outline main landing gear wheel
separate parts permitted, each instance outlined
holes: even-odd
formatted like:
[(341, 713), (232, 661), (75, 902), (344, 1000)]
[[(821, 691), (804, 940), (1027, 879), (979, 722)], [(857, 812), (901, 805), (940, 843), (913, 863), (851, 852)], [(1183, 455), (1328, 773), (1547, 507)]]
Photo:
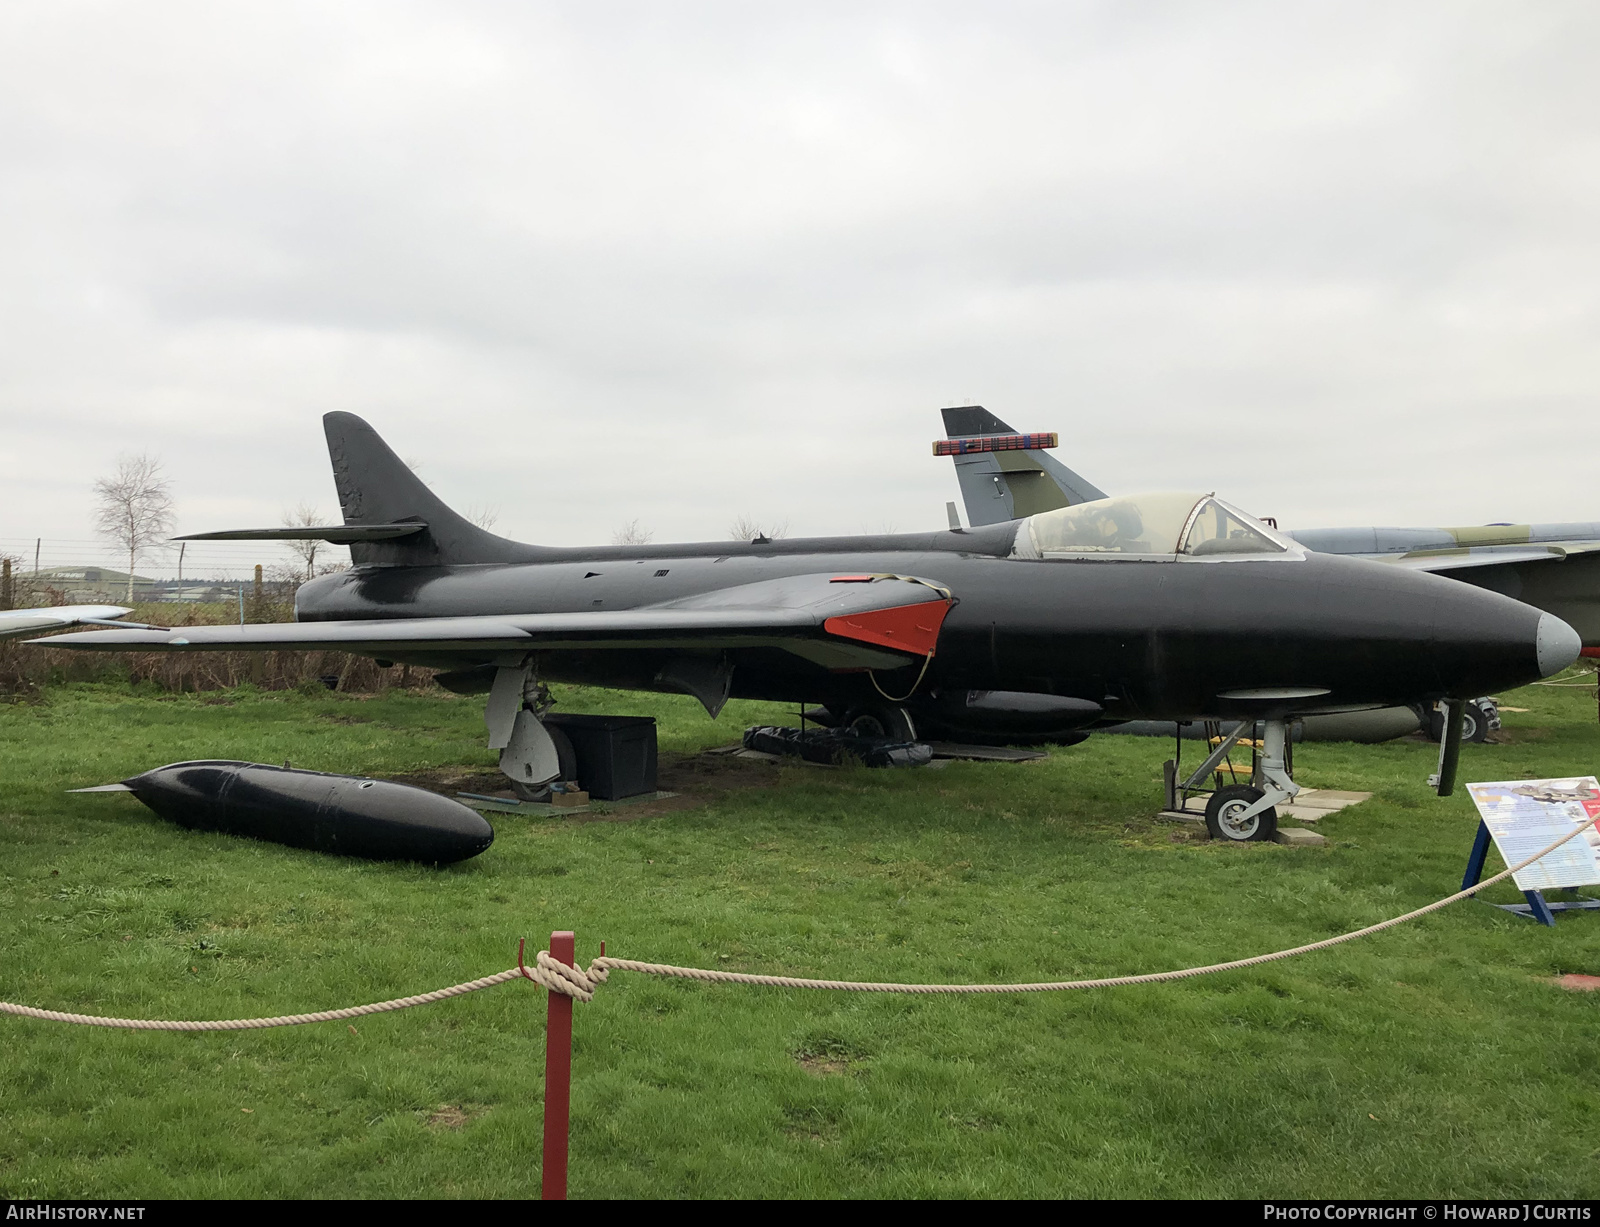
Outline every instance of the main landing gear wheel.
[[(556, 750), (559, 766), (559, 780), (564, 782), (577, 780), (576, 756), (570, 740), (563, 730), (553, 725), (545, 725), (546, 730)], [(514, 793), (520, 800), (540, 802), (550, 801), (550, 782), (530, 784), (511, 778), (509, 782)]]
[(1238, 816), (1264, 796), (1263, 791), (1248, 785), (1229, 785), (1214, 792), (1208, 801), (1205, 812), (1206, 827), (1212, 837), (1241, 842), (1271, 840), (1277, 829), (1276, 809), (1269, 807), (1242, 820)]
[[(1488, 719), (1476, 701), (1468, 701), (1463, 706), (1462, 743), (1483, 743), (1490, 731)], [(1444, 730), (1444, 713), (1437, 711), (1429, 711), (1429, 736), (1434, 742), (1442, 741)]]
[(884, 738), (898, 742), (916, 741), (915, 728), (910, 716), (904, 707), (887, 704), (865, 704), (852, 707), (846, 712), (840, 727), (849, 732), (862, 736)]

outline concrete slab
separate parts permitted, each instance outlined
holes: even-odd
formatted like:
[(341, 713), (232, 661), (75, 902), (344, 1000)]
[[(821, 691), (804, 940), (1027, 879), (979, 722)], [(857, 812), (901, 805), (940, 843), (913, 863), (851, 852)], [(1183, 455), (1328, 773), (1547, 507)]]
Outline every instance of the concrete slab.
[(1296, 804), (1277, 805), (1276, 812), (1280, 818), (1290, 818), (1302, 822), (1315, 823), (1334, 812), (1334, 810)]
[(1372, 793), (1336, 790), (1302, 789), (1293, 802), (1277, 807), (1279, 817), (1289, 817), (1301, 822), (1314, 823), (1330, 814), (1352, 805), (1358, 804), (1370, 798)]
[[(1372, 793), (1327, 789), (1302, 789), (1293, 802), (1276, 806), (1278, 818), (1304, 823), (1316, 823), (1330, 814), (1370, 798)], [(1156, 817), (1172, 821), (1204, 822), (1204, 798), (1190, 798), (1182, 811), (1161, 811)]]
[(1325, 845), (1328, 841), (1326, 837), (1316, 832), (1300, 828), (1279, 828), (1274, 835), (1274, 842), (1289, 846), (1312, 846)]
[(1369, 792), (1362, 792), (1327, 789), (1302, 789), (1295, 799), (1294, 805), (1318, 808), (1326, 810), (1337, 810), (1370, 799), (1373, 794)]

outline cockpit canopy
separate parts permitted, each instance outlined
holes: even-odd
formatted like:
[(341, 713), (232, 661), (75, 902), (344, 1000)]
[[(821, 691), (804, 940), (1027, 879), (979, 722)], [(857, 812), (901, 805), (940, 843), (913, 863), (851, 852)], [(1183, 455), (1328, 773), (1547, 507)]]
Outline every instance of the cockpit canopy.
[(1013, 548), (1013, 557), (1035, 559), (1145, 558), (1150, 560), (1227, 555), (1272, 555), (1287, 552), (1292, 546), (1260, 521), (1207, 493), (1156, 493), (1087, 502), (1027, 517), (1019, 527)]

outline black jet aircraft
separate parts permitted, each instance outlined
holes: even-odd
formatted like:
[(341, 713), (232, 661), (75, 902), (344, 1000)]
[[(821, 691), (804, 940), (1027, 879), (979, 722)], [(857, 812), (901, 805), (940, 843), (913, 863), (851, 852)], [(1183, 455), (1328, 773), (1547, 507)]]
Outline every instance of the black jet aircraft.
[(1580, 640), (1563, 621), (1499, 594), (1362, 560), (1315, 554), (1209, 493), (1169, 493), (1093, 500), (990, 526), (916, 534), (559, 549), (516, 543), (476, 527), (442, 503), (361, 418), (339, 411), (323, 418), (344, 524), (201, 534), (205, 539), (321, 539), (350, 545), (353, 569), (312, 579), (297, 590), (295, 623), (72, 633), (47, 640), (53, 647), (151, 651), (333, 649), (442, 669), (441, 683), (460, 692), (487, 694), (486, 721), (503, 770), (525, 794), (562, 775), (562, 748), (542, 722), (549, 681), (693, 694), (714, 718), (729, 696), (824, 705), (856, 729), (909, 738), (917, 728), (1001, 727), (1066, 735), (1107, 719), (1250, 718), (1265, 721), (1264, 791), (1239, 785), (1213, 797), (1213, 832), (1237, 839), (1270, 837), (1274, 807), (1297, 791), (1283, 768), (1284, 720), (1298, 714), (1472, 696), (1550, 676), (1576, 658)]

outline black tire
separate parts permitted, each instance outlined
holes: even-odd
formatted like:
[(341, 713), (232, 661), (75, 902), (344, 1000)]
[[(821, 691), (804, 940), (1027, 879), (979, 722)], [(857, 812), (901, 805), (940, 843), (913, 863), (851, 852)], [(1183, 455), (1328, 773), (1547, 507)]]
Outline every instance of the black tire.
[(1275, 808), (1267, 807), (1241, 825), (1231, 820), (1231, 814), (1246, 808), (1264, 795), (1263, 791), (1249, 785), (1229, 785), (1214, 792), (1208, 801), (1205, 813), (1206, 827), (1212, 838), (1241, 842), (1270, 841), (1278, 830)]
[(1486, 740), (1490, 730), (1489, 721), (1482, 708), (1475, 702), (1469, 702), (1464, 705), (1463, 728), (1462, 738), (1464, 742), (1482, 743)]
[(838, 727), (860, 736), (882, 738), (897, 742), (910, 742), (916, 740), (916, 729), (908, 711), (902, 706), (883, 703), (858, 705), (849, 709)]
[[(578, 780), (575, 751), (566, 733), (558, 727), (546, 724), (546, 728), (558, 755), (559, 779), (564, 782)], [(549, 782), (534, 785), (512, 779), (510, 783), (513, 792), (520, 800), (542, 802), (549, 801)]]
[[(1475, 702), (1468, 702), (1464, 704), (1463, 715), (1462, 741), (1480, 743), (1486, 740), (1489, 730), (1489, 722)], [(1445, 713), (1437, 710), (1428, 712), (1428, 726), (1430, 739), (1436, 743), (1443, 741)]]

